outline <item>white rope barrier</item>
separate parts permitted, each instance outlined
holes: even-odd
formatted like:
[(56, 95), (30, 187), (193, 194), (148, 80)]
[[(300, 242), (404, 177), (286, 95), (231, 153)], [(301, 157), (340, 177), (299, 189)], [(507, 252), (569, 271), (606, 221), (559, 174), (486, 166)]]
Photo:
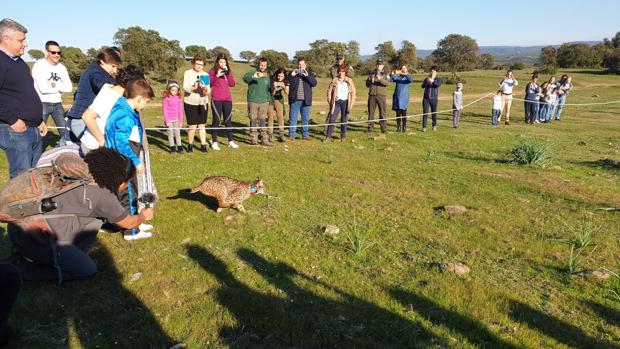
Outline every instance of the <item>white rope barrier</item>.
[[(182, 130), (200, 130), (211, 131), (242, 130), (257, 130), (270, 129), (270, 126), (258, 126), (254, 127), (250, 126), (235, 126), (233, 127), (209, 127), (199, 128), (179, 127), (175, 128), (161, 127), (145, 127), (144, 130), (151, 131)], [(343, 124), (349, 125), (362, 124), (367, 124), (370, 122), (378, 122), (394, 120), (401, 118), (409, 119), (415, 117), (419, 117), (424, 115), (424, 113), (414, 114), (401, 117), (393, 117), (371, 120), (365, 120), (347, 121), (346, 123), (340, 122), (331, 123), (309, 124), (306, 127), (313, 128), (332, 126), (339, 126)], [(563, 106), (589, 106), (600, 105), (619, 104), (620, 100), (613, 101), (590, 103), (564, 103)], [(463, 110), (495, 94), (491, 92), (463, 106)], [(458, 109), (448, 109), (440, 111), (426, 113), (430, 116), (434, 114), (442, 114), (451, 113)], [(524, 101), (540, 104), (548, 104), (540, 101), (531, 101), (512, 97), (513, 101)], [(284, 125), (280, 127), (286, 129), (303, 127), (302, 125)], [(48, 129), (60, 129), (60, 127), (48, 127)], [(273, 125), (274, 130), (280, 126)]]

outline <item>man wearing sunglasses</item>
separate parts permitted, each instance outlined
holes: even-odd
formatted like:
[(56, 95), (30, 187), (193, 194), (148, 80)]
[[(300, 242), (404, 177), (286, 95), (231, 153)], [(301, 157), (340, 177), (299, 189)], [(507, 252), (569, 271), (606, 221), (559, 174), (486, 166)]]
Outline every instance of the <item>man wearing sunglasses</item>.
[(42, 117), (46, 125), (50, 114), (60, 131), (60, 145), (64, 145), (65, 119), (65, 111), (62, 106), (61, 93), (67, 93), (72, 91), (73, 87), (69, 76), (66, 67), (60, 62), (62, 53), (59, 44), (54, 41), (49, 41), (45, 43), (46, 55), (45, 59), (37, 61), (33, 66), (32, 73), (35, 88), (42, 102)]
[(42, 153), (42, 137), (46, 135), (47, 129), (42, 119), (42, 106), (41, 101), (34, 87), (34, 82), (29, 67), (21, 58), (27, 45), (26, 37), (27, 29), (20, 24), (10, 19), (6, 18), (0, 21), (0, 149), (5, 151), (9, 164), (10, 177), (12, 178), (35, 166)]

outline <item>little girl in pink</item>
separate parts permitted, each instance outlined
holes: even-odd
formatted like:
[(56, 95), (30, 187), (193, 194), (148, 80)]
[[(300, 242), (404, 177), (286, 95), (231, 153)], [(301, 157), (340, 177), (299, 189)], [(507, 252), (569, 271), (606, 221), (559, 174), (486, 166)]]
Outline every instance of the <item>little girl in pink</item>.
[(171, 153), (182, 153), (183, 149), (181, 140), (180, 129), (183, 125), (183, 103), (179, 95), (179, 84), (171, 80), (167, 85), (162, 98), (162, 112), (165, 124), (168, 128), (168, 139)]

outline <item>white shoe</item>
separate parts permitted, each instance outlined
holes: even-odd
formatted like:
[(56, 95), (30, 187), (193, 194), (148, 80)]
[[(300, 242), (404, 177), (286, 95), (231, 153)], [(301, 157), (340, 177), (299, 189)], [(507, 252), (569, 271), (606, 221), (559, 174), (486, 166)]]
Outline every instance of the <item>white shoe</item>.
[(218, 142), (213, 142), (211, 145), (212, 149), (218, 151), (220, 150)]
[(143, 231), (139, 231), (138, 233), (134, 234), (132, 234), (124, 235), (124, 239), (128, 241), (137, 240), (146, 238), (150, 238), (152, 235), (152, 233)]
[(139, 225), (139, 230), (142, 231), (148, 231), (153, 229), (153, 225), (143, 223)]
[(233, 141), (229, 141), (228, 143), (228, 147), (231, 148), (236, 149), (240, 147)]

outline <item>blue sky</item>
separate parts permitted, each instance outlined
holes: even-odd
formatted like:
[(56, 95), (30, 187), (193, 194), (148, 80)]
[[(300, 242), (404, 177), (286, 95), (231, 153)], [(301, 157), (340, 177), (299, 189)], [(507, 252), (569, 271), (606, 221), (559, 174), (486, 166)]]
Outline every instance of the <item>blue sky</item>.
[(324, 1), (308, 0), (300, 2), (276, 1), (256, 1), (248, 2), (235, 0), (219, 1), (119, 1), (115, 0), (85, 1), (4, 1), (1, 15), (18, 21), (29, 29), (28, 38), (29, 48), (42, 49), (45, 41), (52, 39), (65, 46), (76, 46), (84, 49), (112, 44), (113, 36), (118, 29), (136, 25), (159, 31), (164, 38), (180, 40), (182, 48), (193, 43), (211, 48), (218, 45), (227, 47), (235, 57), (240, 51), (248, 49), (256, 52), (269, 48), (287, 52), (291, 57), (296, 50), (306, 49), (311, 41), (323, 38), (335, 41), (360, 41), (362, 54), (372, 54), (377, 43), (392, 40), (398, 49), (402, 40), (410, 40), (420, 49), (434, 49), (438, 40), (452, 32), (472, 36), (481, 46), (498, 45), (517, 45), (521, 46), (559, 44), (569, 41), (591, 41), (613, 36), (620, 28), (620, 0), (597, 0), (585, 1), (569, 0), (513, 1), (451, 0), (419, 1), (415, 0), (353, 1)]

